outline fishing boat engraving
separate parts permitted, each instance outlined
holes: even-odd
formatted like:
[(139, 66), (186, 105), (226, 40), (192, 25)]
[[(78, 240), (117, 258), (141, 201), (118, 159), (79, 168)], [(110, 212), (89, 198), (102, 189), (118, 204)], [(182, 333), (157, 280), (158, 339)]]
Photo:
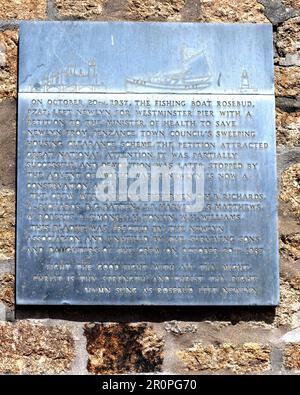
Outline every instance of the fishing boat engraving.
[(143, 77), (126, 78), (125, 84), (127, 92), (155, 92), (159, 91), (176, 92), (195, 92), (205, 89), (211, 85), (211, 75), (207, 57), (204, 50), (197, 50), (185, 47), (183, 47), (181, 51), (181, 68), (178, 69), (165, 74), (161, 73)]

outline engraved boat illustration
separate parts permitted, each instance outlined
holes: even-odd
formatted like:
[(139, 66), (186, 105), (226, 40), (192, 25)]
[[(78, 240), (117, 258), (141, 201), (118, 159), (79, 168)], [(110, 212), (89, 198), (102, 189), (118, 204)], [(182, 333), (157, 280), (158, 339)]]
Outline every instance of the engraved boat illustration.
[(201, 51), (185, 47), (181, 51), (181, 68), (166, 74), (160, 73), (146, 77), (140, 77), (126, 78), (125, 83), (127, 92), (155, 92), (159, 91), (172, 92), (197, 92), (210, 86), (211, 84), (211, 76), (208, 61), (204, 50)]
[(31, 86), (31, 91), (34, 92), (93, 92), (106, 90), (103, 82), (98, 82), (97, 65), (95, 60), (91, 59), (88, 63), (86, 69), (80, 68), (75, 65), (68, 65), (62, 70), (45, 75), (43, 79), (39, 82)]

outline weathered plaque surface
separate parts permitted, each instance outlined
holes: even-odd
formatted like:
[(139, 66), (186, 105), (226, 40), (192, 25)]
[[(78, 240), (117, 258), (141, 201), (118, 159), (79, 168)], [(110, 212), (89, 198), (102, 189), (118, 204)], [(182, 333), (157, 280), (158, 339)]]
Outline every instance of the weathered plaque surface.
[(180, 305), (277, 305), (279, 296), (278, 275), (273, 70), (271, 25), (236, 24), (26, 22), (21, 25), (19, 62), (17, 233), (17, 304)]

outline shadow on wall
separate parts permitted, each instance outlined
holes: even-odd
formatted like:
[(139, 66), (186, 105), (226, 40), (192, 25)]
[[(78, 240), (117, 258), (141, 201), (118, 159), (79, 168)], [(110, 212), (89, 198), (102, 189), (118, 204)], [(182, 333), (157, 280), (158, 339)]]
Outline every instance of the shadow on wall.
[(136, 322), (140, 321), (161, 322), (172, 320), (185, 321), (195, 321), (199, 322), (208, 320), (227, 321), (234, 325), (241, 321), (262, 321), (268, 324), (272, 324), (275, 318), (275, 307), (265, 307), (253, 306), (249, 307), (229, 306), (211, 306), (207, 307), (199, 306), (103, 306), (70, 306), (66, 307), (60, 306), (16, 306), (16, 319), (45, 319), (70, 320), (80, 322), (96, 321), (107, 322)]

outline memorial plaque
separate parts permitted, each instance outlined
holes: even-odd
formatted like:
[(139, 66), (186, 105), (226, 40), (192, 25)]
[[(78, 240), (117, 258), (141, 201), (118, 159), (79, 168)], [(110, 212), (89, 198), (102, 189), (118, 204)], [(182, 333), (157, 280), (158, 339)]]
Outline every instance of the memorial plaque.
[(248, 24), (58, 22), (25, 22), (21, 24), (19, 56), (17, 213), (17, 303), (55, 305), (276, 305), (279, 297), (276, 198), (276, 182), (272, 32), (272, 25)]

